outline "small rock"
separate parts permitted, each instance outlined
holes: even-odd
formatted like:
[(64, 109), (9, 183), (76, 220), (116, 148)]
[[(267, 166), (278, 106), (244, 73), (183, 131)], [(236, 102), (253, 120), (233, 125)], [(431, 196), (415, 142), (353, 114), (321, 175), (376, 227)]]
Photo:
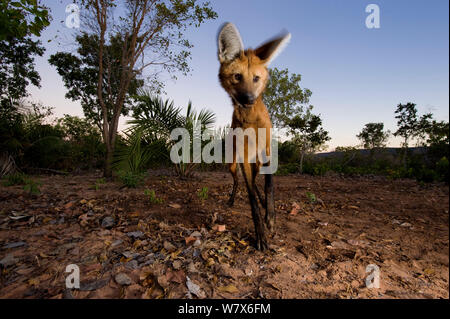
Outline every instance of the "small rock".
[(28, 244), (22, 241), (19, 242), (15, 242), (9, 243), (3, 246), (3, 249), (16, 248), (20, 247), (25, 246)]
[(181, 207), (181, 205), (174, 203), (170, 204), (168, 206), (176, 209), (180, 209)]
[(9, 254), (4, 257), (4, 258), (0, 260), (0, 266), (6, 268), (13, 265), (19, 261), (11, 254)]
[(195, 249), (193, 253), (193, 257), (199, 257), (201, 253), (200, 249)]
[(314, 263), (310, 265), (310, 269), (313, 270), (318, 270), (319, 268), (319, 266), (315, 263)]
[(349, 248), (348, 244), (345, 243), (341, 241), (333, 241), (331, 244), (331, 248), (338, 249), (347, 249)]
[(134, 259), (138, 258), (140, 255), (139, 253), (135, 253), (128, 251), (123, 252), (122, 254), (125, 258), (129, 258)]
[(193, 237), (202, 237), (202, 235), (199, 231), (195, 231), (193, 232), (192, 232), (190, 236)]
[(198, 270), (192, 261), (187, 267), (187, 271), (191, 273), (198, 273)]
[(115, 276), (115, 281), (120, 285), (131, 285), (132, 283), (132, 281), (130, 277), (124, 273), (120, 273)]
[(138, 261), (136, 260), (132, 260), (130, 261), (126, 263), (125, 262), (125, 267), (129, 269), (134, 270), (139, 268), (138, 265)]
[(168, 241), (164, 241), (163, 245), (164, 249), (165, 249), (169, 252), (173, 252), (177, 249), (176, 248), (173, 244)]
[(201, 245), (201, 241), (202, 240), (198, 239), (194, 242), (193, 246), (196, 247), (200, 246)]
[(81, 282), (80, 285), (80, 290), (83, 291), (91, 291), (99, 289), (107, 285), (109, 281), (109, 278), (106, 279), (98, 280), (97, 280), (86, 282)]
[(179, 260), (175, 260), (172, 264), (172, 265), (175, 270), (179, 270), (182, 266), (182, 262)]
[(132, 237), (136, 239), (136, 238), (140, 238), (144, 236), (144, 233), (141, 231), (135, 231), (133, 232), (129, 232), (128, 231), (127, 236)]
[(205, 298), (206, 296), (204, 292), (202, 290), (198, 285), (191, 281), (189, 277), (186, 277), (186, 285), (190, 294), (194, 294), (195, 295), (199, 298)]
[(119, 239), (115, 241), (111, 244), (112, 249), (113, 248), (114, 248), (122, 244), (123, 242), (123, 240)]
[(413, 225), (407, 222), (405, 222), (399, 225), (402, 227), (410, 227)]
[(112, 216), (108, 216), (106, 217), (102, 220), (101, 227), (106, 228), (108, 229), (113, 227), (115, 223), (115, 221), (113, 217)]

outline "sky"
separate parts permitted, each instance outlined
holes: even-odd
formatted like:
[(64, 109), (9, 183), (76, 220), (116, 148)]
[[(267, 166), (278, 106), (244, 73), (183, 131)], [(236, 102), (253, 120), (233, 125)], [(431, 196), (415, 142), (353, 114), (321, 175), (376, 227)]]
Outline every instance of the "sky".
[[(270, 66), (302, 75), (301, 87), (312, 90), (310, 102), (314, 107), (314, 112), (322, 116), (324, 128), (330, 132), (331, 141), (327, 143), (329, 151), (338, 146), (353, 146), (359, 143), (356, 136), (367, 122), (384, 122), (386, 129), (396, 131), (395, 108), (399, 103), (416, 102), (420, 115), (431, 111), (437, 120), (449, 121), (449, 0), (388, 0), (384, 1), (340, 0), (211, 0), (212, 7), (218, 14), (218, 18), (188, 30), (186, 36), (194, 46), (190, 63), (192, 71), (188, 76), (179, 75), (175, 82), (166, 77), (165, 98), (173, 99), (177, 106), (186, 107), (190, 99), (195, 109), (208, 108), (217, 114), (217, 127), (230, 124), (233, 109), (229, 98), (219, 84), (216, 36), (219, 28), (224, 22), (232, 22), (238, 27), (245, 46), (255, 48), (283, 30), (288, 30), (292, 35), (291, 41)], [(59, 51), (74, 52), (73, 37), (75, 30), (67, 28), (63, 22), (69, 14), (64, 11), (71, 0), (43, 0), (43, 4), (50, 6), (53, 22), (43, 33), (41, 39), (47, 50), (44, 56), (36, 59), (36, 67), (42, 78), (40, 88), (30, 87), (29, 91), (33, 100), (54, 108), (54, 116), (59, 117), (64, 114), (83, 115), (80, 103), (65, 99), (66, 89), (55, 68), (48, 63), (49, 56)], [(380, 28), (366, 28), (366, 6), (373, 3), (380, 7)], [(401, 140), (391, 137), (389, 145), (398, 146)], [(125, 127), (127, 118), (121, 118), (119, 129)]]

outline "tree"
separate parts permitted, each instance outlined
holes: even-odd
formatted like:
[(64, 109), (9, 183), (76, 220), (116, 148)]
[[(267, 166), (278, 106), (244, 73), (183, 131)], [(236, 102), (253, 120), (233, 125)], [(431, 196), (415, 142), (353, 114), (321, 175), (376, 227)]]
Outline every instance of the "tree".
[(406, 160), (409, 143), (410, 139), (416, 137), (421, 137), (428, 126), (428, 121), (432, 118), (432, 114), (429, 113), (425, 114), (420, 118), (418, 118), (416, 104), (409, 102), (405, 104), (398, 104), (395, 112), (398, 126), (397, 130), (394, 134), (394, 136), (399, 136), (403, 138), (403, 146), (404, 150), (403, 161), (406, 166)]
[(267, 108), (271, 117), (273, 124), (278, 127), (283, 128), (287, 127), (290, 120), (294, 115), (303, 113), (303, 108), (302, 104), (307, 104), (312, 93), (311, 90), (300, 88), (301, 75), (293, 73), (290, 75), (288, 69), (280, 70), (274, 68), (269, 70), (270, 78), (263, 96), (263, 101)]
[[(75, 100), (80, 100), (85, 117), (89, 120), (92, 120), (102, 131), (103, 123), (103, 119), (102, 108), (99, 102), (97, 89), (99, 73), (99, 40), (97, 35), (91, 35), (83, 33), (75, 38), (78, 46), (77, 55), (71, 53), (59, 52), (50, 57), (49, 62), (56, 67), (63, 80), (68, 91), (65, 97)], [(107, 121), (112, 122), (114, 115), (114, 105), (119, 97), (122, 67), (120, 60), (122, 55), (124, 40), (120, 34), (114, 34), (110, 39), (108, 44), (103, 47), (103, 73), (102, 94), (104, 103), (107, 113)], [(123, 103), (120, 114), (124, 115), (128, 115), (132, 107), (133, 103), (132, 97), (137, 94), (137, 90), (144, 85), (143, 79), (139, 77), (139, 73), (135, 70), (130, 81), (127, 92), (123, 98)]]
[[(145, 70), (152, 66), (153, 76), (160, 71), (167, 71), (171, 73), (179, 71), (185, 74), (189, 71), (187, 60), (190, 54), (189, 50), (193, 45), (183, 36), (188, 26), (197, 26), (209, 19), (213, 19), (218, 16), (210, 7), (208, 2), (199, 4), (197, 0), (124, 0), (124, 14), (116, 21), (113, 17), (113, 11), (115, 4), (113, 0), (80, 0), (78, 1), (86, 10), (87, 16), (85, 25), (89, 26), (89, 33), (96, 36), (98, 40), (98, 53), (97, 96), (101, 111), (102, 121), (102, 133), (106, 148), (104, 176), (108, 177), (112, 176), (111, 162), (116, 140), (118, 123), (131, 82), (136, 73), (141, 74)], [(107, 45), (108, 35), (112, 33), (119, 34), (123, 42), (119, 63), (121, 68), (118, 79), (118, 91), (109, 111), (104, 88), (105, 79), (104, 74), (108, 66), (105, 62), (104, 56)], [(112, 118), (107, 118), (110, 113)]]
[(0, 4), (0, 41), (15, 39), (21, 39), (30, 35), (40, 36), (41, 31), (50, 24), (50, 18), (48, 10), (45, 6), (40, 5), (38, 0), (21, 0), (19, 1), (3, 0)]
[(374, 148), (380, 148), (385, 146), (390, 134), (389, 130), (384, 131), (384, 123), (367, 123), (362, 130), (356, 137), (361, 140), (364, 148), (368, 149), (372, 152)]
[(29, 38), (19, 39), (13, 38), (8, 41), (4, 40), (0, 42), (0, 104), (0, 113), (7, 112), (14, 112), (17, 108), (19, 100), (27, 96), (26, 89), (30, 83), (36, 86), (40, 86), (40, 77), (38, 73), (35, 69), (34, 60), (34, 56), (43, 56), (44, 50), (39, 41), (33, 41)]
[(317, 152), (323, 149), (325, 143), (331, 139), (328, 135), (328, 132), (323, 129), (322, 124), (322, 120), (319, 115), (312, 114), (312, 105), (307, 110), (303, 116), (298, 114), (288, 121), (290, 132), (293, 136), (292, 140), (300, 150), (300, 173), (302, 173), (304, 156), (309, 153)]

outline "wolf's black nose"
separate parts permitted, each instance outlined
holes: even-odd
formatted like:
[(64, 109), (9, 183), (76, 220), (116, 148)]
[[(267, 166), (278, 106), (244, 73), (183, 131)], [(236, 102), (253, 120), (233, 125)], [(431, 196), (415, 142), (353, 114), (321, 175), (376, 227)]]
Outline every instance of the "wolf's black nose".
[(249, 93), (242, 93), (238, 95), (238, 102), (243, 105), (253, 104), (255, 101), (255, 97), (253, 94)]

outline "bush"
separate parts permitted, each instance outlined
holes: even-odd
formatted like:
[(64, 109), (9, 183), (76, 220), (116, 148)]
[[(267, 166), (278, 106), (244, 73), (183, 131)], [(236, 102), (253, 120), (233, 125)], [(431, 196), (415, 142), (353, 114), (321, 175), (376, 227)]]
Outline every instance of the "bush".
[(285, 175), (298, 173), (299, 169), (299, 165), (296, 163), (289, 163), (285, 164), (282, 164), (280, 165), (275, 173), (275, 175)]
[(449, 181), (449, 161), (444, 155), (436, 164), (436, 171), (440, 180), (446, 182), (448, 185)]
[(25, 183), (25, 185), (23, 189), (31, 195), (36, 195), (40, 194), (40, 190), (39, 188), (41, 184), (40, 182), (37, 182), (31, 179), (27, 179)]
[(119, 171), (118, 174), (119, 179), (123, 185), (124, 187), (131, 188), (136, 188), (141, 185), (143, 184), (146, 174), (141, 172), (123, 171)]
[(25, 185), (28, 178), (26, 174), (20, 173), (12, 173), (14, 174), (7, 175), (4, 180), (3, 183), (4, 186)]

